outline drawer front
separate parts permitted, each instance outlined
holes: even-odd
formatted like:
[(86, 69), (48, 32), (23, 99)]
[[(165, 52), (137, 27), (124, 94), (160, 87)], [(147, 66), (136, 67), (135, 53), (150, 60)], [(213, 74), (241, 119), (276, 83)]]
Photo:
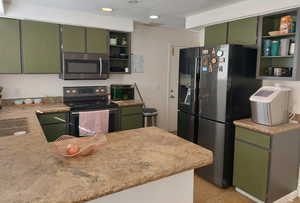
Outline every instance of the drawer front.
[(61, 123), (65, 123), (67, 118), (67, 113), (51, 113), (47, 114), (42, 114), (38, 115), (39, 120), (42, 125), (49, 124)]
[(61, 136), (67, 134), (67, 125), (62, 123), (61, 124), (57, 124), (47, 125), (42, 126), (44, 133), (48, 142), (52, 142), (54, 141)]
[(249, 130), (243, 128), (237, 127), (236, 130), (236, 139), (242, 140), (249, 143), (260, 146), (261, 147), (268, 148), (268, 149), (270, 148), (270, 144), (271, 140), (270, 136), (264, 134)]
[(138, 105), (140, 106), (134, 106), (122, 107), (121, 110), (121, 114), (124, 115), (138, 114), (142, 114), (143, 110), (142, 105)]
[(121, 130), (127, 130), (141, 128), (143, 127), (143, 119), (142, 114), (138, 114), (134, 115), (122, 116), (121, 121)]
[(265, 150), (261, 148), (253, 146), (253, 145), (245, 143), (239, 141), (235, 141), (234, 166), (233, 185), (252, 195), (260, 200), (265, 201), (267, 196), (268, 171), (269, 161), (269, 154), (268, 150)]

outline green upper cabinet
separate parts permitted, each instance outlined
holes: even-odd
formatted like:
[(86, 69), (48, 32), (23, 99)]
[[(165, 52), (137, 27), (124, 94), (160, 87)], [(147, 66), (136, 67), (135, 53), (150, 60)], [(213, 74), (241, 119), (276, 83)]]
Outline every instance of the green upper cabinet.
[(229, 23), (228, 28), (228, 43), (233, 44), (252, 45), (256, 45), (257, 37), (257, 27), (258, 19), (257, 17), (253, 17), (251, 18), (243, 19), (235, 21)]
[(107, 54), (108, 52), (108, 45), (109, 47), (108, 41), (108, 37), (109, 33), (107, 30), (92, 28), (87, 28), (87, 52), (90, 53), (94, 53)]
[(205, 28), (205, 46), (214, 46), (224, 44), (228, 43), (227, 42), (227, 23), (222, 23), (224, 24), (219, 24), (211, 26)]
[(83, 27), (71, 26), (67, 25), (63, 25), (62, 28), (62, 32), (63, 48), (65, 52), (85, 52), (86, 48), (86, 43), (85, 28)]
[(60, 56), (60, 46), (59, 29), (59, 25), (55, 24), (46, 23), (29, 21), (22, 21), (21, 24), (22, 31), (22, 35), (23, 69), (24, 73), (58, 73), (61, 71)]
[(19, 21), (17, 20), (10, 19), (0, 18), (0, 51), (1, 49), (0, 60), (1, 64), (0, 69), (0, 73), (21, 73), (20, 49), (20, 38), (19, 25)]

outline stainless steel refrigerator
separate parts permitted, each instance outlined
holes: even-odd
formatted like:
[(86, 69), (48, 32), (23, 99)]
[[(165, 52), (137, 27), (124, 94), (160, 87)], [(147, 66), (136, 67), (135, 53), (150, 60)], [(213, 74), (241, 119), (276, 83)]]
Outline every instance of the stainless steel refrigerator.
[(181, 137), (192, 142), (196, 142), (196, 138), (198, 122), (198, 99), (200, 60), (201, 59), (200, 54), (202, 49), (199, 47), (194, 48), (180, 49), (179, 72), (178, 99), (178, 125), (177, 134)]
[(213, 164), (196, 170), (196, 173), (210, 182), (220, 187), (227, 187), (232, 185), (234, 141), (235, 133), (233, 121), (238, 119), (250, 117), (250, 105), (249, 98), (261, 85), (261, 81), (256, 79), (256, 62), (257, 52), (255, 48), (251, 48), (239, 45), (222, 45), (215, 47), (204, 47), (201, 53), (199, 92), (199, 114), (198, 127), (197, 144), (198, 144), (213, 151), (214, 156), (214, 160)]

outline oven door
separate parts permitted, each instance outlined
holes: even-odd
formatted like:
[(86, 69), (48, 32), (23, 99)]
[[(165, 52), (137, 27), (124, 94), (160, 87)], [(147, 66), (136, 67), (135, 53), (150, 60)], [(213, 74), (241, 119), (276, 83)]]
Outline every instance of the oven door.
[(66, 80), (96, 80), (105, 79), (109, 78), (109, 63), (108, 56), (99, 54), (92, 54), (70, 53), (66, 53), (64, 54), (64, 58), (63, 71), (62, 78)]
[[(120, 111), (118, 108), (114, 108), (112, 109), (108, 109), (109, 111), (109, 132), (121, 131), (120, 130)], [(73, 136), (79, 137), (79, 112), (73, 111), (72, 111), (70, 115), (70, 130), (69, 134)], [(101, 110), (105, 110), (107, 109), (103, 109)], [(92, 110), (95, 111), (95, 109)]]

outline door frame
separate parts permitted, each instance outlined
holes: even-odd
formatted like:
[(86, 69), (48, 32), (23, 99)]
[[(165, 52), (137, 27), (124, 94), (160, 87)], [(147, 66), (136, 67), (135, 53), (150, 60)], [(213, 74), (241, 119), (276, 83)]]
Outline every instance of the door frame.
[[(168, 123), (169, 117), (169, 97), (170, 79), (170, 73), (171, 69), (173, 52), (173, 48), (178, 48), (180, 49), (192, 47), (201, 47), (203, 43), (199, 42), (196, 42), (192, 43), (169, 43), (168, 46), (168, 58), (167, 75), (167, 80), (166, 99), (166, 111), (167, 115), (166, 116), (167, 120), (166, 125), (167, 123), (167, 129), (169, 132), (169, 121)], [(176, 110), (177, 112), (177, 109)]]

